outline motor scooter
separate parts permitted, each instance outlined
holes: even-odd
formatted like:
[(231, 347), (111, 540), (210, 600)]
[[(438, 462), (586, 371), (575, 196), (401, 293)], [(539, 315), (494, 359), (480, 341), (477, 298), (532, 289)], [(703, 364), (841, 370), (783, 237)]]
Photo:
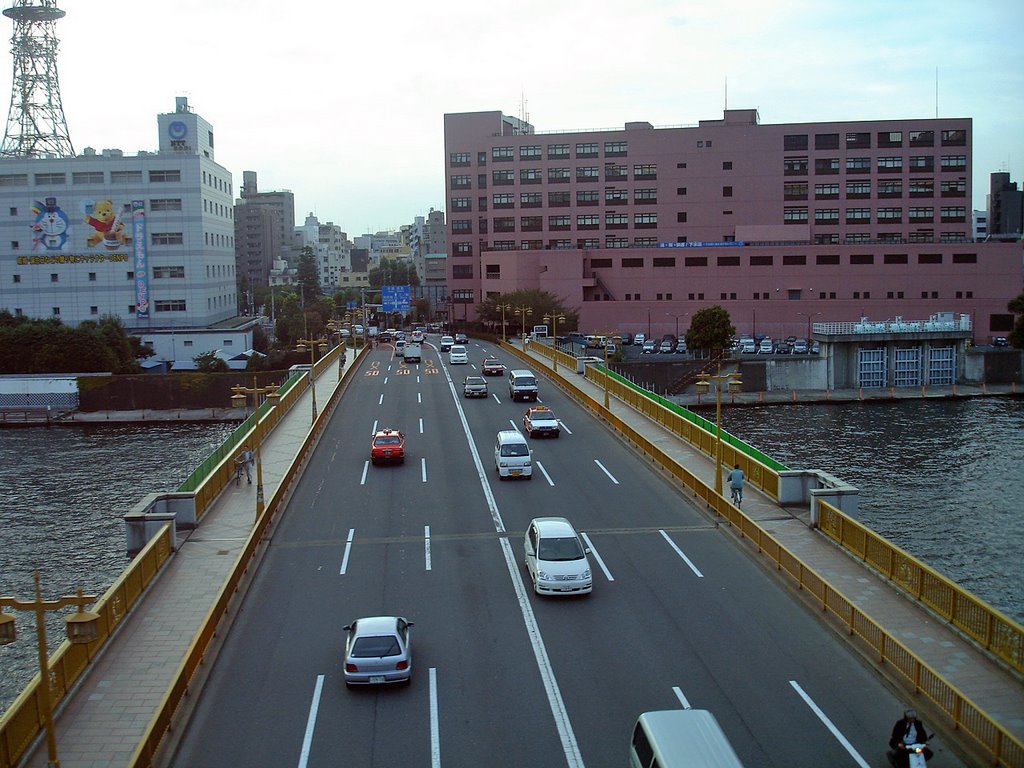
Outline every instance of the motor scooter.
[[(906, 745), (905, 750), (908, 756), (908, 768), (926, 768), (927, 760), (925, 753), (927, 746), (927, 742), (933, 737), (926, 737), (926, 740), (923, 742)], [(898, 764), (895, 760), (893, 753), (889, 752), (889, 763), (895, 768)]]

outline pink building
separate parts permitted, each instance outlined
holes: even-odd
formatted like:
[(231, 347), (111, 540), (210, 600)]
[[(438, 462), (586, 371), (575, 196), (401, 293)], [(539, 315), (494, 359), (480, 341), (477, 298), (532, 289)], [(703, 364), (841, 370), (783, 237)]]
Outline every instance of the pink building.
[(475, 305), (487, 296), (535, 287), (549, 291), (580, 312), (580, 331), (665, 333), (684, 332), (694, 311), (717, 304), (727, 308), (739, 333), (806, 336), (809, 323), (895, 318), (924, 319), (942, 311), (970, 315), (976, 342), (1009, 332), (1013, 319), (1005, 305), (1024, 288), (1024, 265), (1020, 243), (984, 243), (971, 241), (971, 119), (964, 118), (760, 125), (756, 110), (726, 110), (724, 118), (689, 127), (656, 128), (645, 122), (628, 123), (620, 130), (537, 133), (531, 125), (497, 111), (445, 114), (446, 191), (448, 203), (448, 281), (456, 320), (475, 320)]

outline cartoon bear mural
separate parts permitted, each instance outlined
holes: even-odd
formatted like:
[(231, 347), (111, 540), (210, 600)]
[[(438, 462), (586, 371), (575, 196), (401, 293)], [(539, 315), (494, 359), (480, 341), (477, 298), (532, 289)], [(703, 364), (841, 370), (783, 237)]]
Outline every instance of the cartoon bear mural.
[(87, 201), (83, 202), (83, 221), (95, 230), (87, 236), (86, 243), (88, 247), (94, 247), (101, 244), (108, 250), (115, 250), (130, 243), (131, 239), (125, 228), (122, 218), (127, 206), (124, 206), (116, 212), (112, 201), (108, 199), (94, 202)]

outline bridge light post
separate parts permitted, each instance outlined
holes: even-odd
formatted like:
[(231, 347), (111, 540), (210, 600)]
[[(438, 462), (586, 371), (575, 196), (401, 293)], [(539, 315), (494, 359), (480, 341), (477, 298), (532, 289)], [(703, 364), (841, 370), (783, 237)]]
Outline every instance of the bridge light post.
[(801, 312), (797, 312), (797, 316), (806, 317), (807, 321), (807, 332), (806, 339), (809, 345), (810, 344), (811, 338), (811, 330), (812, 318), (817, 316), (821, 314), (821, 312), (807, 313)]
[(511, 310), (512, 306), (507, 303), (501, 303), (496, 306), (501, 310), (502, 320), (502, 342), (505, 343), (506, 341), (506, 310)]
[(557, 354), (558, 350), (557, 333), (557, 322), (566, 320), (565, 315), (552, 312), (552, 313), (544, 315), (543, 320), (552, 324), (553, 352), (553, 370), (557, 373)]
[[(322, 339), (296, 339), (296, 351), (301, 352), (305, 352), (308, 344), (311, 357), (310, 372), (310, 384), (312, 399), (312, 412), (311, 423), (315, 423), (318, 411), (316, 402), (315, 379), (315, 351), (318, 347), (322, 357), (327, 349), (326, 342)], [(366, 329), (364, 325), (364, 334)]]
[[(35, 613), (40, 680), (39, 689), (47, 748), (47, 765), (52, 768), (59, 768), (60, 764), (57, 749), (53, 716), (45, 621), (45, 613), (72, 605), (78, 605), (78, 613), (65, 618), (68, 640), (74, 644), (88, 644), (98, 637), (99, 614), (85, 610), (85, 605), (97, 601), (96, 595), (85, 595), (80, 587), (75, 596), (65, 596), (52, 600), (42, 600), (40, 571), (34, 571), (35, 599), (31, 601), (24, 601), (11, 597), (0, 597), (0, 608), (6, 607)], [(13, 616), (0, 610), (0, 644), (8, 644), (16, 641), (16, 623)]]
[(742, 387), (739, 373), (732, 373), (722, 374), (721, 369), (721, 363), (719, 359), (718, 374), (698, 373), (699, 380), (696, 385), (699, 395), (707, 394), (710, 388), (710, 381), (715, 381), (716, 401), (716, 429), (715, 478), (715, 493), (721, 495), (723, 490), (721, 469), (722, 459), (721, 424), (721, 396), (722, 382), (727, 380), (730, 392), (740, 391)]
[(526, 317), (533, 314), (531, 307), (525, 305), (514, 308), (515, 312), (521, 316), (522, 347), (522, 351), (526, 353), (526, 341), (527, 337), (526, 326)]
[(262, 479), (262, 469), (260, 447), (262, 441), (260, 409), (260, 395), (266, 395), (265, 399), (271, 409), (278, 404), (280, 397), (275, 386), (258, 387), (255, 375), (253, 381), (253, 387), (249, 388), (240, 386), (231, 387), (234, 394), (231, 399), (234, 407), (245, 407), (247, 403), (247, 395), (253, 395), (255, 422), (254, 431), (256, 472), (257, 476), (256, 501), (256, 521), (261, 518), (265, 508), (264, 490)]

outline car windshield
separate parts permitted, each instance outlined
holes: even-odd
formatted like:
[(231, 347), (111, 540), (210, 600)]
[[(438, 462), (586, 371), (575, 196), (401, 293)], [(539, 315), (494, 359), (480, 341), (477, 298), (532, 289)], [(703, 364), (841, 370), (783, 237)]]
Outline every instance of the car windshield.
[(549, 411), (542, 411), (538, 412), (534, 412), (531, 416), (531, 421), (537, 422), (556, 421), (554, 414)]
[(464, 382), (468, 385), (478, 385), (485, 384), (484, 378), (479, 377), (468, 377)]
[(376, 445), (396, 445), (401, 443), (400, 438), (396, 436), (385, 436), (376, 438)]
[(527, 445), (522, 443), (512, 443), (510, 444), (501, 445), (500, 456), (513, 457), (526, 456), (530, 453)]
[(573, 537), (560, 537), (558, 538), (541, 538), (538, 547), (538, 559), (545, 561), (570, 561), (584, 558), (584, 552), (577, 538)]
[(536, 382), (534, 378), (525, 376), (521, 376), (516, 378), (515, 382), (517, 386), (535, 386)]
[(401, 648), (397, 637), (392, 635), (372, 636), (361, 637), (356, 640), (351, 653), (351, 657), (376, 657), (395, 656), (401, 654)]

